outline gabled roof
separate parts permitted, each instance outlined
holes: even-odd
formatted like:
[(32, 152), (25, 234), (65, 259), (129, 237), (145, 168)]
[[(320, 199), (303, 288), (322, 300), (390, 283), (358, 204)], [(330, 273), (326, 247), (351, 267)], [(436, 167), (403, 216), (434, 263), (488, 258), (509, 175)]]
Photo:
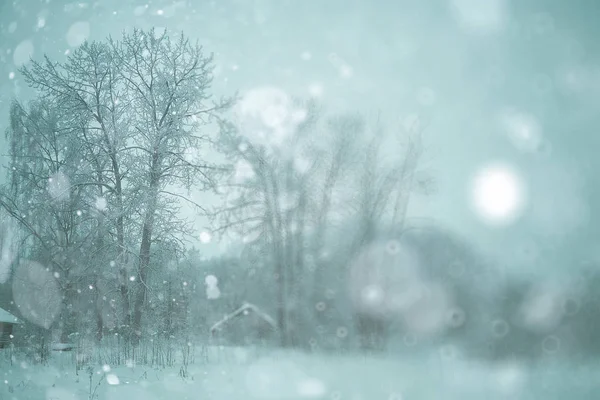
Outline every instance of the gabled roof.
[(14, 324), (19, 323), (19, 320), (14, 316), (7, 311), (1, 308), (0, 309), (0, 323), (12, 323)]
[(255, 305), (248, 303), (244, 303), (242, 306), (235, 310), (213, 325), (210, 329), (211, 333), (220, 328), (228, 322), (246, 311), (252, 311), (275, 329), (277, 328), (277, 324), (273, 318), (261, 310)]

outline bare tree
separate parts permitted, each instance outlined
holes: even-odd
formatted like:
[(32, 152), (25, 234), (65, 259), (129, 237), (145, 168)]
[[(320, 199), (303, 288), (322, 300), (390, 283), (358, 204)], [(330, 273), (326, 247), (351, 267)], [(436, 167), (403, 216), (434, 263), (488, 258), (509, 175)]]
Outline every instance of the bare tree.
[(133, 330), (137, 335), (141, 335), (141, 323), (143, 307), (146, 300), (147, 288), (146, 284), (152, 243), (155, 232), (159, 202), (164, 196), (182, 198), (177, 194), (168, 190), (169, 185), (182, 185), (188, 188), (192, 185), (206, 189), (215, 187), (215, 174), (222, 170), (219, 166), (203, 161), (185, 159), (186, 149), (191, 148), (199, 149), (210, 145), (209, 134), (205, 130), (217, 114), (228, 107), (230, 100), (213, 101), (209, 91), (212, 80), (212, 56), (205, 55), (201, 46), (191, 42), (183, 35), (173, 40), (164, 32), (159, 34), (153, 30), (146, 32), (136, 30), (131, 34), (125, 34), (121, 42), (111, 41), (112, 55), (118, 59), (120, 67), (119, 73), (124, 82), (124, 95), (129, 99), (131, 110), (135, 116), (130, 127), (135, 136), (135, 147), (139, 156), (138, 172), (136, 176), (142, 189), (141, 205), (142, 213), (137, 279), (139, 283), (133, 306)]
[(61, 339), (66, 341), (74, 329), (73, 305), (75, 289), (86, 273), (88, 266), (81, 263), (87, 242), (94, 231), (94, 224), (91, 218), (83, 214), (81, 210), (85, 208), (86, 186), (76, 184), (86, 180), (89, 172), (80, 162), (81, 146), (74, 138), (73, 122), (78, 118), (70, 118), (54, 102), (34, 102), (27, 109), (15, 102), (11, 110), (11, 126), (7, 133), (11, 144), (10, 184), (0, 192), (0, 204), (9, 215), (18, 222), (29, 240), (30, 250), (25, 256), (37, 258), (50, 264), (56, 272), (63, 294), (63, 306), (60, 321)]
[[(278, 288), (277, 301), (278, 322), (282, 337), (282, 346), (298, 342), (293, 336), (308, 316), (301, 316), (300, 309), (317, 310), (309, 316), (311, 329), (319, 331), (334, 317), (336, 299), (326, 293), (335, 292), (341, 295), (335, 275), (346, 273), (345, 268), (361, 247), (371, 241), (383, 227), (401, 227), (405, 216), (408, 199), (417, 179), (415, 175), (421, 150), (418, 132), (389, 135), (379, 121), (374, 129), (368, 130), (363, 117), (357, 114), (344, 114), (322, 119), (313, 108), (304, 123), (287, 138), (285, 150), (274, 150), (264, 143), (254, 142), (245, 132), (230, 124), (223, 124), (220, 144), (236, 170), (249, 170), (240, 180), (237, 173), (224, 189), (228, 195), (228, 203), (213, 213), (217, 231), (236, 229), (241, 236), (255, 235), (262, 246), (268, 246), (268, 254), (275, 272), (274, 284)], [(334, 238), (336, 221), (341, 221), (352, 217), (356, 221), (350, 235), (343, 238)], [(384, 151), (392, 139), (404, 153), (398, 158), (398, 150), (389, 155)], [(299, 158), (305, 165), (300, 171), (296, 165)], [(299, 305), (302, 297), (308, 300), (308, 304)]]
[[(206, 148), (211, 146), (211, 125), (230, 103), (228, 99), (213, 101), (210, 92), (212, 77), (212, 56), (205, 55), (202, 48), (182, 35), (173, 39), (165, 33), (134, 31), (118, 40), (85, 43), (73, 52), (64, 63), (54, 63), (48, 58), (22, 69), (26, 82), (37, 91), (39, 98), (29, 109), (17, 103), (13, 106), (9, 136), (11, 147), (10, 184), (3, 188), (0, 204), (38, 244), (66, 280), (71, 261), (91, 259), (81, 277), (93, 288), (107, 288), (117, 283), (122, 307), (122, 327), (139, 338), (144, 307), (148, 299), (148, 274), (152, 264), (153, 246), (168, 242), (180, 250), (184, 248), (184, 239), (191, 231), (189, 224), (179, 215), (180, 201), (187, 201), (199, 210), (204, 208), (181, 193), (181, 188), (211, 189), (223, 168), (204, 158)], [(97, 338), (101, 337), (104, 328), (101, 319), (104, 297), (96, 291)], [(57, 248), (61, 248), (61, 258), (55, 255)], [(31, 218), (34, 213), (42, 218)]]
[[(132, 210), (125, 203), (126, 192), (125, 181), (129, 170), (132, 166), (131, 131), (131, 114), (129, 110), (132, 102), (123, 94), (123, 82), (119, 72), (120, 66), (109, 45), (102, 43), (85, 43), (73, 52), (65, 64), (54, 63), (47, 56), (42, 63), (33, 61), (31, 67), (22, 70), (27, 83), (38, 90), (44, 99), (52, 99), (74, 115), (80, 115), (82, 120), (78, 125), (77, 140), (81, 143), (83, 160), (93, 169), (93, 173), (83, 185), (94, 187), (101, 204), (110, 204), (110, 215), (100, 210), (104, 223), (110, 222), (109, 228), (114, 229), (116, 244), (114, 259), (119, 268), (119, 283), (123, 313), (123, 323), (126, 327), (130, 325), (129, 284), (127, 241), (125, 235), (126, 217)], [(105, 242), (104, 238), (98, 237), (98, 248), (103, 249)]]
[[(346, 200), (340, 192), (343, 192), (342, 184), (348, 179), (359, 152), (365, 131), (364, 119), (359, 114), (344, 114), (334, 116), (328, 120), (323, 134), (317, 137), (321, 150), (318, 154), (319, 165), (311, 178), (313, 192), (310, 208), (312, 212), (308, 216), (314, 228), (311, 240), (311, 253), (314, 270), (311, 281), (311, 297), (313, 309), (318, 304), (324, 305), (325, 309), (316, 311), (315, 320), (317, 326), (324, 326), (333, 306), (333, 300), (326, 297), (328, 268), (333, 268), (332, 259), (325, 250), (331, 241), (332, 217), (335, 213), (339, 217), (347, 208), (347, 204), (339, 204), (340, 199), (344, 199), (344, 203), (352, 203), (352, 199)], [(334, 203), (334, 198), (337, 194), (338, 204)]]
[(228, 203), (212, 212), (216, 232), (234, 231), (239, 235), (248, 239), (253, 245), (266, 247), (269, 260), (274, 269), (274, 284), (277, 289), (276, 300), (276, 308), (278, 327), (281, 337), (281, 346), (291, 345), (294, 340), (289, 320), (299, 318), (297, 311), (300, 297), (298, 280), (303, 278), (305, 238), (305, 220), (310, 194), (308, 184), (314, 165), (309, 165), (306, 171), (298, 172), (293, 155), (297, 155), (309, 139), (318, 119), (317, 111), (313, 104), (304, 104), (308, 114), (301, 124), (289, 135), (288, 145), (284, 151), (274, 151), (265, 144), (252, 142), (233, 124), (223, 123), (221, 127), (220, 147), (234, 166), (230, 180), (222, 186), (221, 190), (228, 194)]
[[(419, 162), (423, 152), (422, 139), (422, 128), (419, 120), (407, 127), (402, 127), (392, 137), (395, 150), (385, 155), (384, 141), (389, 138), (379, 118), (367, 138), (366, 152), (359, 162), (360, 169), (356, 191), (358, 198), (352, 207), (358, 218), (356, 233), (348, 261), (357, 256), (364, 248), (375, 240), (377, 235), (386, 232), (401, 236), (406, 226), (408, 204), (413, 193), (431, 194), (433, 187), (433, 179), (429, 174), (419, 170)], [(388, 335), (388, 316), (380, 314), (366, 314), (358, 311), (355, 317), (357, 330), (361, 338), (362, 347), (380, 349), (385, 347)]]

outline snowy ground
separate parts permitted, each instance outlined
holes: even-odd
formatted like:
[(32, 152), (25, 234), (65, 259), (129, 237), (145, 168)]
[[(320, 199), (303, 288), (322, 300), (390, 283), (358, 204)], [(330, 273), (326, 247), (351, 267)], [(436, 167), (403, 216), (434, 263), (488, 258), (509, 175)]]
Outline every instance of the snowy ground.
[(221, 400), (256, 399), (274, 400), (303, 399), (359, 400), (462, 399), (561, 399), (600, 399), (600, 368), (571, 367), (547, 364), (541, 367), (527, 369), (516, 364), (510, 365), (484, 366), (434, 354), (435, 355), (399, 359), (341, 355), (320, 355), (270, 351), (256, 351), (241, 349), (212, 349), (207, 361), (198, 361), (189, 367), (189, 378), (183, 379), (180, 375), (180, 365), (164, 369), (155, 369), (143, 366), (124, 366), (110, 369), (106, 366), (96, 366), (92, 374), (91, 397), (89, 373), (84, 370), (77, 374), (69, 353), (53, 353), (49, 366), (27, 365), (16, 357), (11, 364), (10, 357), (0, 353), (0, 400), (83, 400), (95, 398), (99, 400), (143, 400), (210, 399)]

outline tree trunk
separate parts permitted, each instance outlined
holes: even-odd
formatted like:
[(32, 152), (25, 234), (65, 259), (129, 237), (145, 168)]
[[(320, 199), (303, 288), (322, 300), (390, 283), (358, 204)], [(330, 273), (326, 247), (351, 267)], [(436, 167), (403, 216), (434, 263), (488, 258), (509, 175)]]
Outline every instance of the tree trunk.
[[(95, 291), (94, 302), (95, 306), (96, 330), (96, 339), (99, 344), (102, 341), (103, 335), (103, 300), (101, 295), (100, 297), (99, 280), (99, 273), (98, 269), (93, 269), (93, 287)], [(104, 214), (100, 213), (98, 220), (97, 233), (98, 234), (96, 244), (97, 249), (96, 253), (102, 261), (106, 261), (104, 256), (105, 237)], [(101, 198), (104, 195), (102, 186), (99, 186), (98, 193)], [(98, 175), (99, 183), (103, 180), (100, 172)]]
[(150, 263), (150, 255), (154, 222), (158, 198), (157, 185), (153, 183), (153, 189), (149, 201), (148, 208), (145, 215), (142, 230), (142, 236), (139, 254), (139, 265), (137, 277), (137, 283), (138, 289), (136, 292), (134, 303), (132, 327), (134, 344), (138, 344), (142, 334), (141, 326), (143, 310), (147, 296), (147, 274)]
[(128, 343), (132, 339), (131, 312), (129, 289), (129, 278), (127, 269), (128, 261), (128, 257), (125, 246), (124, 212), (122, 188), (122, 184), (118, 165), (113, 156), (113, 169), (115, 169), (115, 176), (116, 207), (118, 213), (116, 222), (117, 240), (117, 262), (119, 270), (119, 291), (121, 296), (123, 319), (122, 325), (126, 330), (125, 339)]
[(59, 321), (60, 336), (59, 339), (61, 343), (69, 343), (71, 334), (75, 332), (75, 314), (73, 310), (73, 306), (74, 292), (72, 284), (67, 276), (63, 291), (62, 306)]
[(102, 300), (99, 294), (97, 283), (97, 279), (95, 283), (94, 282), (96, 293), (96, 306), (95, 310), (96, 324), (96, 339), (99, 344), (103, 338), (103, 331), (104, 327), (103, 320), (103, 313)]
[(276, 284), (278, 289), (277, 300), (278, 308), (277, 315), (281, 338), (281, 346), (286, 348), (289, 344), (289, 336), (287, 318), (287, 306), (288, 308), (286, 269), (286, 252), (284, 239), (285, 233), (283, 229), (283, 220), (282, 211), (280, 203), (280, 191), (275, 177), (272, 177), (272, 183), (273, 187), (272, 194), (274, 222), (274, 231), (273, 240), (275, 248), (276, 277)]

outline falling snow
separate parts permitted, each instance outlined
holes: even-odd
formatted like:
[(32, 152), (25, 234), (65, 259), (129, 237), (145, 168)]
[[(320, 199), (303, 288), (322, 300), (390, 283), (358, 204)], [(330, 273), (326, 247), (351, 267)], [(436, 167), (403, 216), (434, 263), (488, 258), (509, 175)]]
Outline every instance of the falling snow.
[(61, 172), (57, 172), (51, 176), (48, 180), (48, 191), (50, 195), (54, 200), (63, 202), (68, 200), (70, 197), (70, 188), (71, 190), (70, 182), (67, 176)]
[(240, 1), (83, 2), (6, 2), (0, 6), (0, 120), (5, 136), (0, 140), (5, 176), (0, 187), (0, 399), (127, 400), (166, 398), (354, 400), (375, 399), (589, 399), (597, 398), (600, 345), (594, 334), (600, 320), (598, 227), (597, 106), (600, 95), (600, 68), (595, 57), (595, 11), (591, 5), (572, 7), (542, 1), (526, 7), (510, 0), (355, 3)]
[(107, 208), (107, 202), (106, 198), (102, 197), (98, 197), (95, 202), (95, 208), (99, 211), (105, 211)]

